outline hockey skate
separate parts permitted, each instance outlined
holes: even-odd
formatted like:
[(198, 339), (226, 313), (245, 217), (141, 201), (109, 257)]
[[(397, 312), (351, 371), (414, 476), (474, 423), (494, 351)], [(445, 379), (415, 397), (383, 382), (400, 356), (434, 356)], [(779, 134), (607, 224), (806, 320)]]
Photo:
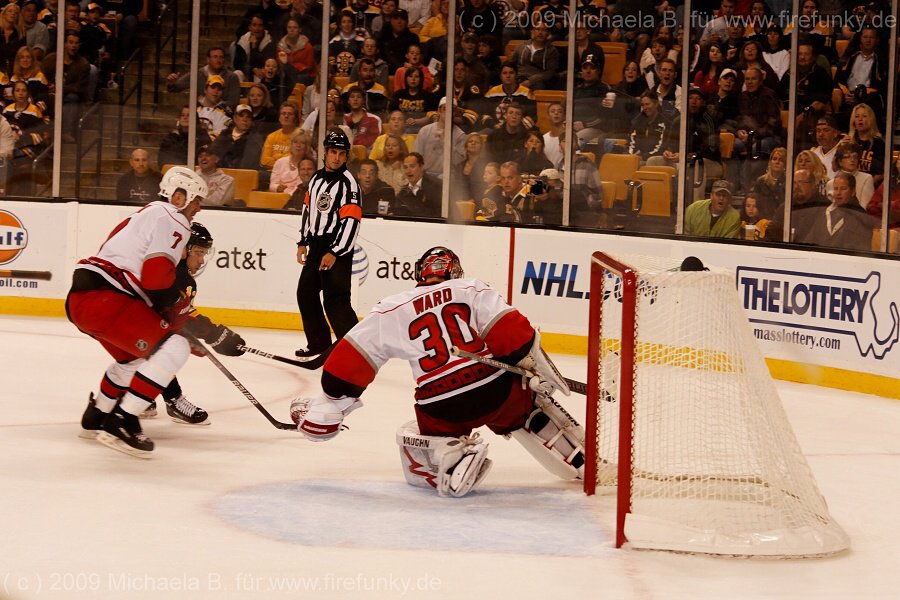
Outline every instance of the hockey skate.
[(124, 411), (117, 405), (113, 412), (107, 415), (103, 423), (102, 429), (98, 432), (96, 440), (113, 449), (138, 458), (150, 458), (154, 447), (154, 442), (143, 433), (138, 417)]
[(167, 413), (174, 422), (191, 425), (201, 425), (205, 426), (211, 424), (207, 411), (194, 405), (181, 393), (178, 397), (172, 400), (165, 399)]
[(151, 418), (155, 418), (158, 414), (156, 400), (150, 402), (150, 404), (138, 417), (142, 419)]
[(317, 356), (326, 350), (325, 349), (319, 350), (315, 350), (308, 348), (302, 348), (295, 351), (295, 356), (301, 358), (312, 358)]
[(81, 430), (78, 437), (85, 439), (95, 439), (102, 426), (107, 414), (97, 408), (93, 393), (90, 393), (88, 405), (83, 414), (81, 421)]

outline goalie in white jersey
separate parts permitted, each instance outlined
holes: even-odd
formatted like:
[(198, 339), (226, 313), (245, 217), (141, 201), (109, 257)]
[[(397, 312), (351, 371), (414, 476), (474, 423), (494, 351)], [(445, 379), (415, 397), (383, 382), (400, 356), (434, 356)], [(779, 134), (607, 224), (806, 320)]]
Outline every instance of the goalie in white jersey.
[[(143, 432), (138, 417), (171, 381), (192, 352), (187, 338), (175, 333), (167, 320), (160, 313), (176, 304), (182, 293), (176, 281), (176, 269), (191, 238), (191, 222), (207, 192), (206, 182), (187, 167), (172, 167), (160, 182), (160, 200), (150, 203), (121, 222), (110, 234), (95, 255), (79, 261), (74, 272), (72, 285), (66, 300), (66, 310), (70, 321), (81, 331), (97, 340), (114, 359), (102, 378), (99, 393), (91, 396), (82, 419), (82, 437), (95, 438), (108, 446), (134, 456), (148, 458), (155, 445)], [(238, 345), (243, 343), (239, 336), (224, 326), (206, 339), (217, 352), (236, 354)]]
[[(566, 480), (582, 477), (584, 431), (549, 397), (557, 389), (568, 395), (570, 391), (540, 347), (540, 336), (525, 317), (488, 285), (478, 279), (464, 279), (458, 255), (441, 245), (428, 250), (416, 264), (417, 288), (384, 299), (339, 342), (324, 365), (321, 396), (295, 400), (291, 412), (301, 433), (318, 442), (336, 437), (345, 416), (362, 405), (359, 397), (390, 357), (408, 360), (416, 382), (415, 401), (416, 420), (399, 427), (397, 437), (404, 473), (408, 484), (435, 488), (440, 495), (463, 496), (483, 480), (492, 462), (486, 458), (488, 446), (473, 430), (484, 425), (497, 434), (516, 438), (550, 471)], [(450, 354), (453, 347), (523, 367), (533, 374), (525, 386), (520, 375)]]

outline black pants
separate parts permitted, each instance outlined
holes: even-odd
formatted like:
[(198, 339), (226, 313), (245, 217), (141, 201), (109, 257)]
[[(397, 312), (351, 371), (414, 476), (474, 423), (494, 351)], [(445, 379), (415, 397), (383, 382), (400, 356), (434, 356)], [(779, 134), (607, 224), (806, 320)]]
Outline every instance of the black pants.
[(309, 350), (322, 351), (332, 344), (329, 323), (338, 339), (342, 338), (358, 321), (357, 316), (351, 305), (351, 286), (352, 252), (338, 257), (330, 270), (319, 270), (322, 258), (330, 247), (329, 241), (321, 238), (312, 238), (307, 249), (306, 263), (301, 272), (297, 289), (297, 300)]

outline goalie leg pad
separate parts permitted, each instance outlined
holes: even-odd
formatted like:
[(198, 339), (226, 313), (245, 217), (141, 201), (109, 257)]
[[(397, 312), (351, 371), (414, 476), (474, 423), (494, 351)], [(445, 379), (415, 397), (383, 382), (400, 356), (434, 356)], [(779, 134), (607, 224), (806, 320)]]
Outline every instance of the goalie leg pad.
[(563, 407), (548, 397), (536, 395), (534, 409), (527, 419), (524, 427), (512, 432), (509, 436), (516, 440), (550, 472), (559, 477), (567, 480), (583, 478), (584, 450), (584, 430)]
[(481, 483), (491, 468), (492, 462), (487, 456), (488, 444), (482, 441), (477, 433), (470, 436), (455, 437), (429, 436), (420, 434), (416, 421), (410, 421), (399, 428), (396, 435), (400, 453), (401, 463), (405, 479), (410, 485), (435, 489), (440, 496), (463, 497)]

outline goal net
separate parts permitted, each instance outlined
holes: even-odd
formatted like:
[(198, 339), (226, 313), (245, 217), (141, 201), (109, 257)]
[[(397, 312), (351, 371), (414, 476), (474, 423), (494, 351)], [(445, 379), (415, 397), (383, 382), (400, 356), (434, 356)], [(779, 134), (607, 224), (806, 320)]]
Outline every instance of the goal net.
[(598, 252), (592, 257), (589, 365), (585, 478), (585, 493), (594, 494), (597, 487), (615, 488), (618, 496), (616, 544), (640, 548), (728, 555), (785, 557), (827, 555), (846, 549), (850, 540), (831, 516), (796, 440), (736, 292), (732, 273), (721, 271), (680, 271), (680, 261), (645, 257), (614, 257)]

